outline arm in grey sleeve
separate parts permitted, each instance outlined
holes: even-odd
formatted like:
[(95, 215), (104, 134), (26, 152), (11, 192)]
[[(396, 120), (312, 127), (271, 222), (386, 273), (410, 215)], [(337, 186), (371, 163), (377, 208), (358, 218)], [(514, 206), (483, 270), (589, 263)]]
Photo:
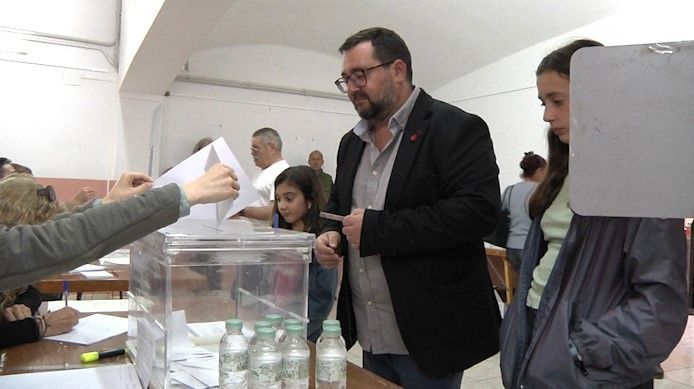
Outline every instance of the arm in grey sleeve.
[(631, 290), (622, 302), (594, 321), (582, 320), (578, 322), (569, 336), (581, 357), (590, 379), (627, 385), (626, 379), (634, 380), (633, 386), (652, 377), (655, 365), (665, 360), (681, 338), (687, 322), (686, 289), (686, 244), (683, 232), (683, 223), (681, 219), (651, 219), (645, 218), (640, 220), (632, 241), (625, 244), (625, 258), (610, 258), (616, 261), (623, 260), (625, 276)]
[(0, 290), (4, 290), (30, 284), (48, 276), (68, 270), (91, 261), (178, 220), (181, 204), (181, 191), (177, 185), (171, 184), (164, 187), (152, 189), (143, 194), (120, 201), (83, 210), (40, 225), (8, 228), (0, 226)]

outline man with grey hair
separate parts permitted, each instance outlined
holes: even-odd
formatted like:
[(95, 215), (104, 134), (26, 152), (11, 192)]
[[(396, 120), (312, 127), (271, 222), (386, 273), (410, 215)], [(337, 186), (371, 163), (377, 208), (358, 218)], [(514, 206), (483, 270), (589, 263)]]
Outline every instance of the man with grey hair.
[(254, 132), (252, 137), (251, 152), (255, 165), (263, 170), (255, 174), (252, 180), (252, 184), (259, 194), (260, 199), (252, 203), (239, 213), (243, 216), (261, 220), (269, 220), (272, 216), (274, 204), (274, 182), (277, 176), (289, 166), (282, 156), (282, 141), (277, 131), (271, 128), (265, 127)]

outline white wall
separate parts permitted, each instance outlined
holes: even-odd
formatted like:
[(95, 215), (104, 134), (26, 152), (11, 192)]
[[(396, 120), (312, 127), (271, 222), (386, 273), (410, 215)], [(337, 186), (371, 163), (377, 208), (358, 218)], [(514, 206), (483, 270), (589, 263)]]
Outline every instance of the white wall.
[(37, 176), (107, 179), (114, 176), (115, 129), (121, 124), (117, 108), (118, 103), (115, 73), (95, 73), (87, 71), (0, 61), (0, 107), (4, 107), (0, 126), (3, 140), (0, 144), (0, 154), (32, 168)]
[(3, 1), (0, 17), (0, 26), (21, 30), (66, 37), (87, 41), (105, 46), (115, 46), (117, 35), (118, 25), (116, 15), (118, 11), (119, 0), (98, 0), (98, 6), (94, 6), (94, 0), (23, 0), (19, 1)]
[(203, 136), (224, 137), (246, 172), (251, 176), (257, 171), (250, 155), (251, 136), (254, 131), (263, 127), (271, 127), (278, 131), (283, 141), (283, 155), (290, 165), (307, 164), (309, 152), (317, 148), (323, 152), (325, 161), (324, 170), (334, 176), (337, 148), (341, 137), (359, 120), (349, 101), (252, 90), (181, 82), (175, 82), (171, 89), (171, 96), (164, 98), (160, 155), (160, 170), (183, 160), (190, 154), (195, 143)]
[(694, 31), (691, 20), (694, 9), (692, 2), (671, 1), (670, 5), (658, 2), (657, 8), (641, 9), (607, 18), (546, 41), (521, 51), (469, 74), (444, 86), (432, 94), (437, 97), (483, 117), (490, 129), (500, 170), (501, 189), (517, 181), (520, 173), (519, 163), (525, 151), (532, 150), (546, 157), (546, 125), (542, 120), (542, 113), (535, 86), (535, 69), (543, 57), (553, 50), (575, 39), (584, 38), (595, 39), (607, 45), (619, 45), (643, 43), (694, 40)]
[(2, 109), (0, 154), (32, 168), (38, 176), (106, 179), (114, 177), (115, 134), (120, 125), (115, 63), (115, 43), (117, 39), (117, 22), (118, 0), (100, 0), (97, 7), (92, 0), (67, 0), (59, 2), (48, 0), (28, 0), (3, 4), (0, 15), (0, 69), (0, 105)]

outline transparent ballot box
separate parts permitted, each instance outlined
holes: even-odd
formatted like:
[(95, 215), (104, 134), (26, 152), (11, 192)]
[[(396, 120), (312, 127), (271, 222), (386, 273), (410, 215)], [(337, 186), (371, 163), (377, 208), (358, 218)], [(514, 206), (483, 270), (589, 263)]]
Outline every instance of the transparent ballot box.
[(254, 322), (269, 314), (278, 314), (285, 318), (295, 318), (307, 324), (308, 265), (311, 259), (315, 235), (268, 227), (262, 223), (243, 219), (227, 220), (218, 227), (212, 222), (196, 220), (184, 220), (149, 235), (131, 246), (131, 258), (129, 292), (129, 322), (127, 348), (135, 364), (140, 380), (154, 388), (216, 386), (218, 381), (218, 351), (219, 341), (224, 332), (224, 321), (233, 317), (244, 320), (244, 333), (251, 336)]

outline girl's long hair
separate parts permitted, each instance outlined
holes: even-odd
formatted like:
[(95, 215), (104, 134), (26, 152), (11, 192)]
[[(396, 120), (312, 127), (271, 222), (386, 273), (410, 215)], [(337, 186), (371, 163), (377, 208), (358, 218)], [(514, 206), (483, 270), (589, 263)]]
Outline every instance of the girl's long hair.
[(557, 196), (563, 185), (565, 179), (568, 174), (569, 145), (561, 142), (558, 137), (549, 129), (547, 133), (548, 147), (548, 158), (547, 171), (544, 179), (540, 182), (529, 200), (529, 212), (531, 217), (535, 217), (541, 215), (551, 204)]
[[(531, 217), (536, 217), (544, 213), (558, 195), (568, 174), (569, 158), (569, 145), (561, 142), (558, 137), (550, 129), (547, 134), (548, 144), (548, 164), (546, 176), (540, 183), (529, 200), (529, 209)], [(563, 77), (570, 78), (570, 63), (571, 57), (579, 48), (604, 45), (594, 40), (580, 39), (556, 50), (544, 57), (536, 71), (536, 76), (549, 71), (554, 71)]]

